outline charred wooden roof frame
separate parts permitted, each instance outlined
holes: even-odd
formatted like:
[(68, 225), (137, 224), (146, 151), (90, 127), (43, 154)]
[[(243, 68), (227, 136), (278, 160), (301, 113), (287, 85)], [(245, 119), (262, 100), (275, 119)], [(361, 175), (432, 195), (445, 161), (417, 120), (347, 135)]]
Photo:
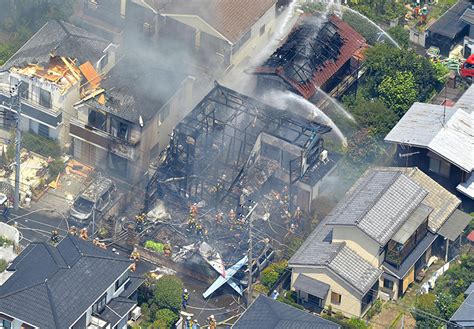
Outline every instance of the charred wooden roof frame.
[[(303, 176), (305, 170), (311, 163), (305, 164), (302, 158), (318, 161), (317, 157), (310, 157), (315, 151), (318, 155), (322, 150), (322, 140), (321, 135), (330, 131), (329, 127), (298, 116), (287, 111), (279, 110), (222, 86), (216, 83), (215, 87), (176, 127), (172, 133), (165, 160), (156, 171), (147, 186), (145, 201), (145, 211), (149, 208), (158, 197), (171, 194), (197, 202), (203, 200), (215, 206), (224, 202), (233, 209), (240, 203), (239, 182), (250, 163), (254, 161), (255, 149), (260, 137), (264, 133), (296, 147), (301, 151), (297, 156), (294, 150), (288, 152), (293, 154), (295, 158), (289, 159), (289, 169), (290, 183), (294, 183)], [(213, 194), (209, 188), (215, 188)]]

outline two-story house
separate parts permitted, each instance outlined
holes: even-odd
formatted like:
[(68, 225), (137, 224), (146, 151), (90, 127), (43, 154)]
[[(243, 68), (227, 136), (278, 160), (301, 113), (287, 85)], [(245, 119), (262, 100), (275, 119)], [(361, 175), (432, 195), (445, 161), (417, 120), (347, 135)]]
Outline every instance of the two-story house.
[(10, 88), (16, 85), (21, 81), (20, 89), (22, 118), (20, 128), (24, 131), (31, 131), (42, 136), (56, 140), (63, 146), (69, 142), (68, 128), (70, 119), (76, 115), (72, 105), (81, 99), (81, 94), (90, 87), (91, 74), (100, 75), (108, 72), (115, 62), (115, 46), (108, 41), (73, 25), (60, 21), (49, 21), (39, 30), (0, 68), (0, 106), (4, 109), (9, 110), (10, 98)]
[(76, 236), (67, 236), (55, 247), (45, 243), (32, 243), (11, 263), (2, 277), (3, 281), (0, 286), (0, 323), (4, 328), (19, 329), (43, 328), (54, 329), (74, 328), (75, 329), (93, 328), (126, 329), (130, 314), (137, 306), (136, 299), (136, 291), (143, 281), (143, 279), (131, 273), (132, 261), (125, 256), (95, 246), (89, 241), (82, 240)]
[(124, 57), (104, 78), (99, 81), (95, 91), (81, 99), (74, 106), (77, 112), (77, 118), (70, 121), (70, 132), (73, 142), (73, 153), (74, 157), (86, 163), (106, 169), (111, 173), (133, 182), (139, 180), (147, 170), (150, 160), (154, 158), (166, 147), (170, 134), (176, 123), (180, 121), (191, 108), (192, 89), (193, 79), (181, 73), (168, 70), (157, 64)]
[(318, 310), (329, 307), (349, 317), (363, 315), (378, 296), (384, 293), (386, 298), (395, 299), (403, 295), (434, 253), (447, 252), (449, 241), (456, 240), (470, 221), (470, 216), (457, 210), (461, 201), (442, 187), (417, 168), (375, 168), (367, 171), (353, 186), (333, 210), (326, 216), (289, 261), (289, 265), (292, 269), (292, 289), (297, 291), (300, 303), (308, 307)]
[(462, 197), (467, 196), (465, 201), (474, 200), (474, 137), (473, 133), (474, 129), (474, 86), (470, 86), (452, 107), (440, 105), (415, 102), (384, 139), (387, 142), (397, 144), (398, 148), (398, 164), (418, 167), (448, 189), (460, 192)]
[(257, 1), (241, 0), (230, 1), (226, 0), (174, 0), (163, 6), (159, 14), (166, 19), (162, 26), (160, 36), (172, 35), (174, 40), (178, 40), (189, 47), (202, 66), (209, 67), (216, 72), (222, 72), (247, 60), (253, 49), (259, 44), (266, 44), (271, 40), (271, 36), (276, 32), (275, 21), (277, 12), (276, 7), (276, 0), (261, 0)]

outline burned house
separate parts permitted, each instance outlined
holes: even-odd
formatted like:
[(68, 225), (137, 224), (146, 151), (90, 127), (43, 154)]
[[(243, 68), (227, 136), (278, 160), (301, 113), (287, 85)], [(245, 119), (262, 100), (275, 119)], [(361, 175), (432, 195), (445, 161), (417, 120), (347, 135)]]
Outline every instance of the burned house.
[(108, 173), (113, 174), (123, 179), (135, 182), (142, 178), (150, 162), (167, 144), (171, 130), (186, 114), (186, 108), (191, 109), (190, 101), (192, 84), (192, 79), (184, 74), (170, 71), (155, 63), (142, 61), (125, 57), (104, 77), (97, 80), (94, 91), (84, 97), (74, 105), (77, 112), (77, 119), (71, 120), (70, 133), (73, 143), (73, 156), (83, 162), (106, 169)]
[(363, 54), (363, 50), (367, 47), (366, 40), (346, 23), (336, 16), (332, 14), (326, 22), (316, 21), (315, 17), (303, 17), (298, 25), (289, 35), (284, 44), (277, 49), (262, 65), (253, 71), (257, 76), (257, 86), (263, 90), (270, 88), (290, 90), (308, 99), (312, 97), (319, 87), (324, 91), (329, 92), (349, 76), (353, 81), (357, 78), (357, 74)]
[(306, 211), (310, 210), (311, 201), (317, 196), (320, 179), (334, 167), (335, 163), (324, 149), (322, 136), (331, 130), (327, 126), (310, 121), (284, 110), (277, 109), (217, 84), (213, 89), (172, 132), (170, 143), (162, 163), (151, 179), (147, 188), (145, 207), (149, 208), (156, 199), (172, 198), (204, 203), (210, 208), (225, 210), (236, 209), (248, 199), (258, 201), (267, 189), (287, 189), (290, 208), (299, 206)]
[[(60, 21), (49, 21), (26, 42), (0, 69), (0, 108), (9, 109), (10, 97), (9, 89), (21, 81), (20, 90), (22, 117), (20, 129), (24, 131), (29, 131), (51, 139), (57, 140), (64, 147), (69, 141), (68, 127), (70, 119), (75, 116), (73, 105), (89, 90), (94, 79), (99, 75), (106, 74), (115, 63), (115, 54), (116, 46), (108, 41), (71, 24)], [(3, 126), (11, 124), (12, 113), (9, 122), (1, 122)]]

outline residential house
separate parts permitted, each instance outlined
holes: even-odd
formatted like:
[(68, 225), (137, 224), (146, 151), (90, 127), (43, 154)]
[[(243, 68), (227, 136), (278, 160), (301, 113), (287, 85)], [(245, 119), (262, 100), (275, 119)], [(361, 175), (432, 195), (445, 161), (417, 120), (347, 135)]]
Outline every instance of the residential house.
[(464, 45), (464, 56), (467, 57), (471, 54), (473, 47), (474, 28), (472, 26), (474, 22), (472, 10), (474, 6), (471, 1), (461, 0), (450, 8), (425, 31), (425, 47), (435, 46), (440, 49), (440, 53), (444, 56), (448, 56), (453, 46), (460, 43)]
[(126, 57), (119, 62), (108, 74), (98, 82), (95, 91), (81, 99), (74, 107), (77, 111), (77, 118), (70, 121), (70, 133), (73, 143), (73, 156), (79, 160), (89, 164), (107, 169), (109, 173), (115, 174), (122, 178), (134, 182), (140, 179), (147, 170), (150, 160), (155, 158), (168, 145), (169, 135), (173, 128), (187, 113), (187, 109), (191, 110), (192, 87), (193, 79), (183, 74), (163, 68), (156, 64)]
[(294, 30), (289, 34), (284, 44), (280, 47), (259, 67), (253, 72), (258, 76), (257, 85), (262, 91), (270, 88), (290, 90), (299, 94), (306, 98), (311, 98), (319, 88), (330, 93), (335, 87), (343, 85), (343, 88), (339, 88), (337, 95), (344, 92), (358, 77), (358, 72), (364, 51), (368, 46), (364, 38), (348, 24), (335, 15), (330, 15), (327, 21), (316, 24), (313, 17), (303, 16)]
[(166, 19), (161, 29), (163, 35), (172, 35), (174, 40), (180, 40), (192, 50), (202, 65), (209, 67), (217, 71), (223, 71), (233, 66), (237, 66), (245, 60), (249, 60), (249, 56), (256, 45), (267, 43), (275, 32), (276, 0), (235, 0), (231, 1), (225, 0), (175, 0), (164, 6), (159, 14)]
[[(408, 287), (424, 268), (434, 252), (440, 253), (445, 250), (452, 236), (458, 237), (470, 221), (470, 217), (456, 210), (460, 203), (458, 199), (417, 168), (375, 168), (369, 170), (355, 183), (338, 204), (320, 223), (289, 261), (289, 265), (292, 270), (291, 288), (297, 292), (299, 301), (303, 305), (316, 311), (330, 307), (335, 311), (341, 311), (346, 317), (362, 316), (378, 296), (396, 299), (405, 293)], [(441, 236), (443, 230), (447, 238)]]
[(470, 86), (453, 107), (415, 102), (411, 107), (385, 138), (386, 142), (398, 144), (399, 165), (411, 166), (415, 165), (449, 189), (456, 190), (469, 198), (474, 200), (474, 137), (473, 133), (474, 129), (474, 86)]
[(136, 291), (144, 280), (132, 274), (131, 269), (133, 262), (127, 257), (95, 246), (90, 242), (68, 235), (56, 246), (40, 242), (33, 242), (11, 263), (3, 275), (0, 290), (0, 323), (5, 329), (36, 328), (60, 329), (69, 328), (96, 328), (119, 329), (126, 328), (131, 312), (137, 307)]
[(342, 328), (338, 324), (301, 310), (263, 295), (259, 295), (255, 300), (243, 313), (236, 322), (232, 325), (231, 329), (270, 329), (281, 328), (304, 329), (335, 329)]
[(465, 300), (452, 316), (449, 320), (457, 325), (456, 327), (465, 328), (474, 328), (474, 282), (472, 282), (464, 294), (465, 296)]
[(113, 41), (115, 44), (122, 44), (126, 36), (127, 32), (133, 32), (137, 36), (147, 37), (152, 40), (157, 36), (159, 25), (159, 18), (158, 11), (160, 7), (172, 0), (83, 0), (78, 2), (74, 18), (77, 22), (77, 24), (87, 30), (91, 31)]
[[(20, 128), (24, 131), (31, 131), (42, 136), (58, 140), (63, 147), (69, 142), (68, 128), (70, 119), (76, 115), (72, 105), (81, 99), (81, 94), (91, 86), (89, 80), (95, 77), (91, 74), (101, 75), (108, 72), (115, 62), (115, 45), (106, 40), (68, 23), (60, 21), (49, 21), (38, 31), (0, 68), (0, 106), (9, 111), (10, 99), (10, 88), (22, 81), (20, 88), (22, 118)], [(1, 122), (4, 127), (6, 122)]]

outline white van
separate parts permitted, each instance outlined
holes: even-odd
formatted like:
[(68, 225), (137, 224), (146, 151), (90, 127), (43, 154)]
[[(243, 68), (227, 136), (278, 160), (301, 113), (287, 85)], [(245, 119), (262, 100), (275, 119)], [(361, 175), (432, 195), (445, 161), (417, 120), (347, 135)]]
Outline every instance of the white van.
[(82, 221), (87, 220), (92, 218), (93, 208), (97, 212), (102, 212), (108, 207), (112, 200), (115, 189), (115, 185), (110, 179), (101, 177), (97, 179), (89, 185), (83, 193), (76, 197), (72, 206), (71, 205), (70, 213), (71, 217)]

